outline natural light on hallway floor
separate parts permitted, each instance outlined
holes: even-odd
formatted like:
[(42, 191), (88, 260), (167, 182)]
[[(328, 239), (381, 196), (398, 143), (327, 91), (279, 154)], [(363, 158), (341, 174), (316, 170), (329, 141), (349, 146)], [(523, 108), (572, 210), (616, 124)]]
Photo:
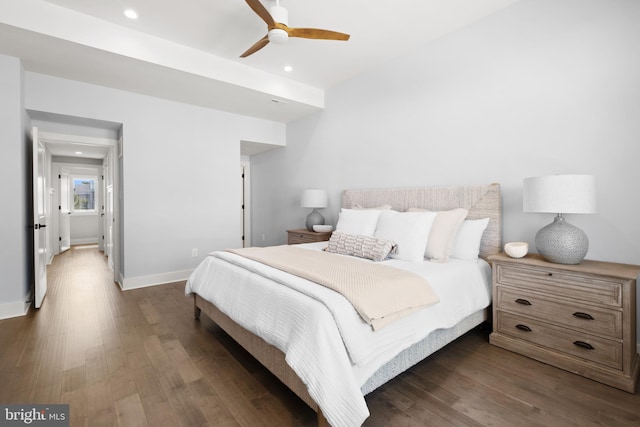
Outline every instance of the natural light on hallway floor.
[(112, 280), (113, 275), (97, 245), (80, 245), (57, 256), (48, 268), (48, 291), (41, 309), (31, 309), (27, 316), (0, 320), (0, 403), (70, 404), (71, 426), (125, 425), (171, 426), (192, 425), (230, 426), (247, 425), (281, 426), (286, 425), (312, 426), (316, 415), (208, 319), (194, 320), (192, 299), (184, 296), (184, 282), (163, 285), (123, 292)]

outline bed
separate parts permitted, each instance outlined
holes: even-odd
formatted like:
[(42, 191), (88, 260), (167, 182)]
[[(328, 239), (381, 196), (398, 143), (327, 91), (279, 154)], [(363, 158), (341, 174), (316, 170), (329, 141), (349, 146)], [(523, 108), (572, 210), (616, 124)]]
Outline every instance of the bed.
[[(454, 270), (454, 280), (465, 281), (463, 273), (477, 278), (483, 285), (474, 285), (478, 291), (464, 291), (474, 303), (456, 302), (455, 306), (445, 298), (425, 309), (421, 309), (377, 331), (355, 323), (353, 313), (338, 313), (337, 306), (350, 306), (342, 296), (322, 286), (315, 285), (310, 292), (306, 286), (307, 280), (230, 252), (220, 251), (210, 254), (194, 272), (187, 283), (185, 293), (193, 296), (196, 319), (203, 312), (266, 367), (298, 396), (317, 412), (319, 425), (347, 426), (361, 425), (368, 415), (364, 396), (489, 318), (491, 268), (483, 259), (501, 250), (501, 200), (499, 183), (480, 186), (450, 186), (384, 189), (345, 190), (342, 195), (342, 211), (351, 212), (357, 209), (376, 211), (389, 208), (395, 212), (422, 211), (442, 212), (463, 208), (466, 214), (464, 225), (485, 221), (478, 239), (477, 260), (452, 259), (447, 262), (424, 261), (417, 264), (395, 259), (384, 263), (418, 272), (427, 275), (437, 294), (448, 294), (448, 290), (439, 283)], [(449, 307), (456, 312), (455, 323), (423, 328), (416, 334), (415, 324), (428, 324), (425, 319), (445, 317), (431, 306), (441, 311)], [(322, 252), (326, 243), (299, 245), (303, 252)], [(403, 339), (402, 345), (392, 342), (392, 338)], [(256, 319), (246, 320), (247, 312)]]

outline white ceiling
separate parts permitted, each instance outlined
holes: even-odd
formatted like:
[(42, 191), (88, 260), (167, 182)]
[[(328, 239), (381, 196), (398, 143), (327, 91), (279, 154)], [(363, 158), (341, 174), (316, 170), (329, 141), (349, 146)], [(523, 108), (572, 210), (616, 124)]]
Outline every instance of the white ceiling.
[[(323, 28), (352, 34), (348, 42), (291, 39), (284, 45), (270, 44), (252, 56), (242, 59), (238, 56), (266, 34), (266, 25), (243, 0), (3, 0), (0, 16), (0, 53), (21, 57), (27, 70), (49, 74), (252, 116), (286, 122), (324, 108), (324, 90), (380, 64), (412, 51), (434, 39), (463, 27), (519, 0), (326, 0), (320, 1), (282, 0), (280, 4), (289, 10), (289, 26)], [(125, 7), (134, 8), (140, 16), (135, 22), (122, 15)], [(288, 73), (283, 70), (284, 65), (292, 65), (293, 71)], [(275, 3), (271, 0), (262, 0), (267, 7)]]
[(61, 141), (49, 140), (45, 138), (42, 140), (46, 143), (48, 152), (53, 156), (61, 157), (76, 158), (103, 159), (107, 156), (110, 147), (105, 145), (99, 145), (87, 143), (73, 142), (65, 140)]

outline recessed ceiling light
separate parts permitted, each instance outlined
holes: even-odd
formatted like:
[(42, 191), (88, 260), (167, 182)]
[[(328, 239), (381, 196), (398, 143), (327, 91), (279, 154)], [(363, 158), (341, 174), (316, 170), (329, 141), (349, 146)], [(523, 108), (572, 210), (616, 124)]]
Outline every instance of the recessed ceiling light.
[(84, 153), (80, 151), (76, 151), (75, 154), (80, 155)]
[(287, 65), (284, 67), (284, 71), (287, 72), (291, 72), (293, 69), (293, 67), (289, 65)]
[(132, 9), (127, 9), (123, 12), (126, 17), (130, 19), (135, 20), (138, 18), (138, 15), (136, 11)]

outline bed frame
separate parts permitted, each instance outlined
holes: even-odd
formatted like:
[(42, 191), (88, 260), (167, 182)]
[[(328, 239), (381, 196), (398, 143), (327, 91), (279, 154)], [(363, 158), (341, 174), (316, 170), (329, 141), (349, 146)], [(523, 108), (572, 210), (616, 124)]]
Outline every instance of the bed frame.
[[(389, 204), (394, 210), (404, 211), (410, 208), (423, 208), (435, 211), (446, 210), (461, 207), (469, 210), (468, 219), (489, 218), (489, 223), (481, 241), (480, 256), (484, 258), (501, 250), (501, 200), (499, 183), (483, 186), (452, 186), (382, 189), (344, 190), (342, 197), (342, 207), (347, 208), (358, 207), (369, 208)], [(261, 338), (249, 332), (237, 324), (213, 305), (196, 294), (194, 298), (194, 308), (196, 320), (203, 312), (269, 370), (306, 403), (318, 413), (318, 427), (330, 426), (309, 394), (304, 384), (293, 370), (286, 363), (284, 353)], [(489, 308), (472, 314), (452, 328), (436, 330), (424, 340), (405, 350), (378, 370), (361, 388), (365, 395), (372, 391), (489, 318)]]

